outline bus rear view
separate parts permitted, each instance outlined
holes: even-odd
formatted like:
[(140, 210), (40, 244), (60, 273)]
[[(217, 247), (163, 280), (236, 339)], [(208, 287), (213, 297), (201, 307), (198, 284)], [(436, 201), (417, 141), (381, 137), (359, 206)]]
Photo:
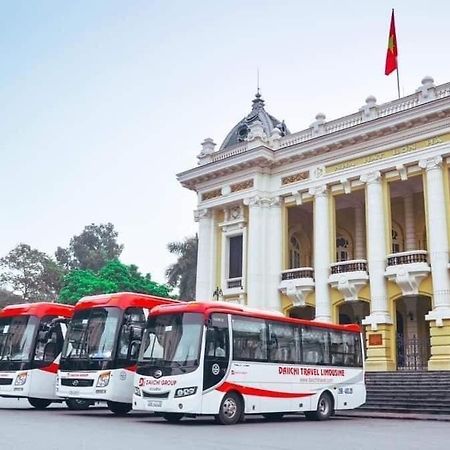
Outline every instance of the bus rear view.
[(130, 293), (118, 293), (83, 298), (78, 302), (65, 340), (61, 358), (61, 365), (56, 390), (58, 396), (67, 399), (97, 401), (106, 401), (110, 410), (117, 415), (127, 414), (131, 409), (133, 386), (133, 378), (140, 347), (142, 335), (149, 312), (154, 306), (170, 303), (175, 301), (147, 295)]
[(5, 397), (28, 398), (29, 404), (38, 409), (44, 409), (54, 401), (62, 401), (55, 394), (56, 376), (66, 328), (66, 323), (72, 315), (74, 307), (70, 306), (44, 302), (38, 303), (6, 306), (0, 313), (0, 396)]
[(157, 412), (173, 423), (185, 416), (213, 415), (220, 424), (233, 424), (243, 420), (245, 414), (261, 414), (267, 418), (279, 418), (288, 413), (304, 413), (307, 418), (315, 420), (327, 420), (336, 410), (356, 408), (365, 402), (365, 392), (361, 333), (358, 325), (334, 325), (289, 318), (267, 312), (250, 310), (243, 307), (212, 302), (157, 307), (151, 313), (144, 336), (135, 378), (133, 409)]

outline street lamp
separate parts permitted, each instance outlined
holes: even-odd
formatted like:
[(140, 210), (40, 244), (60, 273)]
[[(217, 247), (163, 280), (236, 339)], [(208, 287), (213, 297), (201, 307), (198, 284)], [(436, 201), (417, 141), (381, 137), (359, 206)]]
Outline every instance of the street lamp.
[(213, 293), (213, 297), (215, 297), (218, 302), (219, 300), (219, 298), (223, 296), (223, 292), (222, 290), (218, 285)]

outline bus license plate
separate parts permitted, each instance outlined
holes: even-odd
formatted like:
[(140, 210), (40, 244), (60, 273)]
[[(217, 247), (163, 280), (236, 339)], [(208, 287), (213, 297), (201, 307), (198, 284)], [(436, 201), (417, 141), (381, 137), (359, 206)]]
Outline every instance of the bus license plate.
[(160, 400), (149, 400), (147, 403), (148, 407), (161, 407), (162, 405), (162, 401)]

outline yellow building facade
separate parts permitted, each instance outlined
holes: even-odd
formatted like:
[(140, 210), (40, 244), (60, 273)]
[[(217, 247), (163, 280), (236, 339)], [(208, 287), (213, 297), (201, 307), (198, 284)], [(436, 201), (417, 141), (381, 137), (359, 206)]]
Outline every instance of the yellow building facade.
[(234, 127), (218, 150), (212, 139), (206, 139), (198, 156), (198, 166), (178, 175), (179, 182), (198, 194), (198, 207), (194, 215), (199, 224), (199, 243), (197, 277), (197, 300), (217, 298), (258, 308), (278, 310), (289, 316), (338, 323), (358, 323), (362, 325), (366, 341), (366, 369), (371, 371), (416, 370), (450, 370), (450, 265), (449, 260), (450, 216), (450, 83), (438, 86), (427, 76), (414, 94), (379, 106), (374, 97), (368, 97), (365, 104), (354, 114), (331, 121), (319, 113), (310, 128), (294, 133), (268, 113), (259, 92), (253, 102), (251, 112)]

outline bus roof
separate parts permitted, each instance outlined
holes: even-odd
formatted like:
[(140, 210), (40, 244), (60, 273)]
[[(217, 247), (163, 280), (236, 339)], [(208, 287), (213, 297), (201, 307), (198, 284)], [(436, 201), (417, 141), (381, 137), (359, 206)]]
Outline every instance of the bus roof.
[(167, 304), (180, 303), (176, 300), (138, 293), (121, 292), (119, 293), (105, 294), (85, 297), (79, 300), (75, 306), (75, 311), (89, 309), (97, 307), (117, 307), (123, 309), (131, 307), (152, 308), (158, 305)]
[(48, 302), (39, 302), (37, 303), (30, 303), (10, 305), (3, 308), (0, 312), (0, 318), (17, 316), (28, 315), (36, 316), (40, 318), (46, 316), (61, 316), (69, 318), (73, 316), (74, 306)]
[(241, 305), (229, 304), (225, 302), (207, 301), (203, 302), (192, 302), (170, 305), (161, 305), (154, 308), (150, 314), (157, 315), (173, 313), (191, 312), (200, 313), (206, 315), (213, 313), (230, 313), (242, 316), (256, 318), (271, 320), (296, 324), (300, 324), (343, 331), (360, 332), (361, 330), (360, 326), (356, 324), (351, 324), (341, 325), (287, 317), (276, 311), (266, 311), (249, 308)]

